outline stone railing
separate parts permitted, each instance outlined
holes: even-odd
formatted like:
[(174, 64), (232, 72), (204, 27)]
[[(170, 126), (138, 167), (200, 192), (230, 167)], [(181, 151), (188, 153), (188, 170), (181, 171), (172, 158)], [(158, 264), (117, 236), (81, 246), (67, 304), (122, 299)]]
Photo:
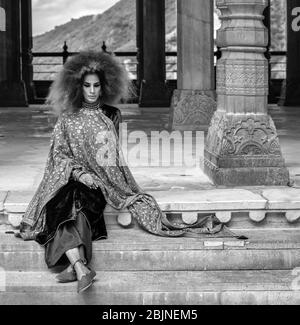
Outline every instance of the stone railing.
[[(296, 227), (300, 227), (300, 189), (285, 187), (279, 188), (228, 189), (216, 189), (197, 191), (175, 191), (155, 192), (151, 193), (157, 200), (162, 210), (171, 218), (181, 219), (185, 223), (190, 225), (196, 222), (201, 216), (213, 213), (222, 223), (231, 225), (234, 227), (238, 220), (242, 219), (243, 227), (253, 227), (253, 221), (255, 226), (274, 227), (274, 220), (277, 228), (280, 220), (283, 228)], [(0, 224), (13, 226), (13, 228), (18, 228), (25, 210), (31, 198), (32, 193), (27, 194), (14, 192), (6, 193), (0, 192)], [(117, 211), (108, 206), (104, 213), (107, 224), (119, 225), (123, 227), (132, 227), (134, 223), (128, 210)], [(268, 218), (269, 214), (277, 214), (275, 218)]]

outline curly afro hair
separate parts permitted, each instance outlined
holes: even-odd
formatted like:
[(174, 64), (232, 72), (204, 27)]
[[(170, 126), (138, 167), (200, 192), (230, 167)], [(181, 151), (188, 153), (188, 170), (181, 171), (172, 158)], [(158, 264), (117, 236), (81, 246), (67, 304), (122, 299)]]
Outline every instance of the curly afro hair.
[(75, 111), (81, 108), (83, 99), (83, 95), (82, 86), (85, 75), (92, 73), (98, 74), (102, 90), (100, 99), (101, 103), (112, 104), (119, 102), (121, 99), (126, 100), (128, 97), (130, 89), (130, 83), (128, 74), (124, 67), (110, 54), (103, 52), (85, 51), (74, 56), (67, 60), (62, 69), (55, 80), (52, 84), (47, 99), (47, 104), (51, 105), (56, 113), (60, 114), (65, 111)]

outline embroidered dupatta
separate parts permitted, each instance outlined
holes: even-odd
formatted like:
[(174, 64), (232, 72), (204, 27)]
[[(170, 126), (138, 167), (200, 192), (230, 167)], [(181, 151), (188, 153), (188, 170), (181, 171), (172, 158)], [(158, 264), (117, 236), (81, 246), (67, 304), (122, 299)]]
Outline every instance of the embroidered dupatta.
[[(45, 206), (69, 180), (73, 169), (80, 169), (90, 173), (101, 190), (108, 204), (118, 210), (127, 208), (133, 217), (142, 228), (155, 235), (176, 237), (188, 234), (193, 235), (223, 233), (224, 227), (214, 215), (208, 216), (191, 226), (179, 223), (170, 222), (162, 211), (153, 197), (142, 190), (136, 182), (123, 157), (113, 122), (99, 110), (92, 110), (84, 108), (77, 113), (64, 113), (58, 120), (54, 128), (51, 139), (50, 148), (43, 179), (28, 207), (23, 218), (20, 235), (25, 240), (34, 240), (37, 234), (44, 230), (46, 218)], [(224, 231), (225, 236), (235, 236), (230, 231)]]

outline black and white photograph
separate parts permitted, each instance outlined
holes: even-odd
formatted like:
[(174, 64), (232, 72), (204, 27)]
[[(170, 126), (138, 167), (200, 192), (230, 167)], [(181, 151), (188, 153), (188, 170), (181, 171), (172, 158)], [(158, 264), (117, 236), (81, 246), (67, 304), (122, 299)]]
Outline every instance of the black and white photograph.
[(272, 305), (300, 305), (300, 0), (0, 0), (0, 306), (57, 305), (98, 306), (97, 321), (120, 320), (129, 323), (148, 321), (202, 320), (203, 306)]

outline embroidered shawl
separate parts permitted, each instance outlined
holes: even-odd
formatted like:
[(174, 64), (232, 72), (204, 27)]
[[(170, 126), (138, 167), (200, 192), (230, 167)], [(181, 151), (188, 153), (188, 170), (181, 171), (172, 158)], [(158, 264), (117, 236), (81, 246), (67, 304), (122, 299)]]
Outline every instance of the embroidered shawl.
[(213, 234), (221, 231), (223, 227), (213, 215), (205, 218), (191, 226), (178, 223), (171, 223), (162, 211), (153, 197), (145, 192), (139, 187), (124, 160), (113, 122), (99, 110), (94, 110), (83, 108), (76, 113), (63, 113), (59, 118), (54, 128), (50, 144), (50, 149), (43, 178), (24, 215), (20, 235), (25, 240), (34, 240), (37, 234), (44, 229), (46, 219), (45, 206), (69, 180), (73, 169), (81, 169), (91, 174), (99, 187), (102, 191), (108, 204), (118, 210), (128, 208), (132, 216), (141, 227), (153, 234), (163, 236), (181, 236), (189, 233), (204, 234)]

